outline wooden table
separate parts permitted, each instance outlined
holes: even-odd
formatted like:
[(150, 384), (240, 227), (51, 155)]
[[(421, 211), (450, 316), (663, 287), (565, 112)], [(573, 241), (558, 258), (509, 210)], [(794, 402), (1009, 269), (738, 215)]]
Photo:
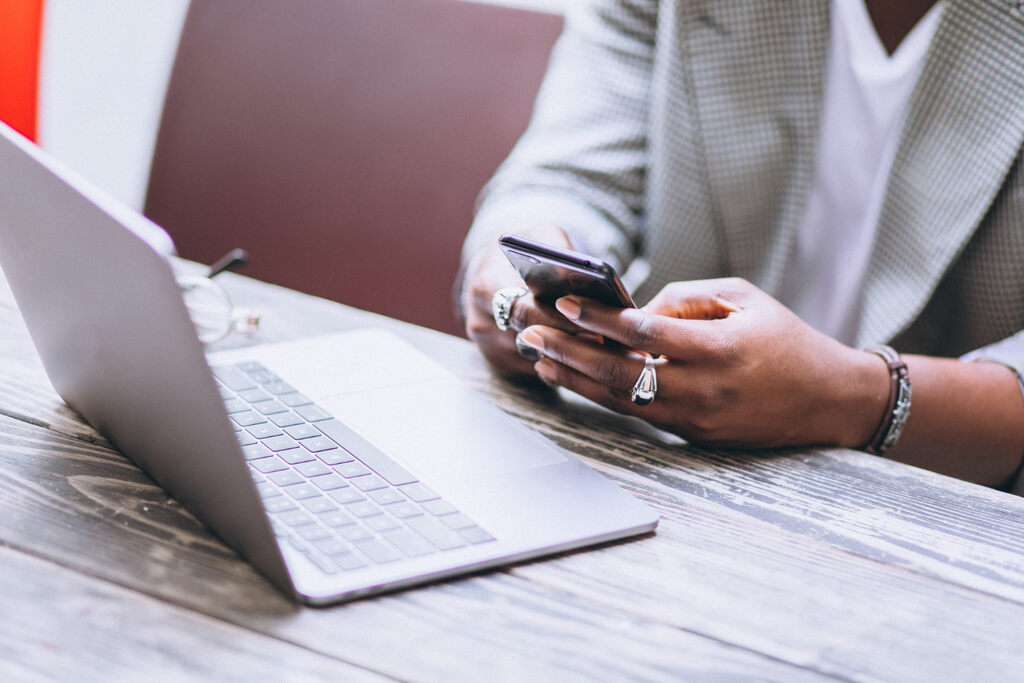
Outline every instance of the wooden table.
[(258, 306), (264, 313), (263, 342), (375, 324), (390, 327), (419, 345), (508, 412), (543, 433), (661, 512), (661, 525), (654, 535), (331, 608), (305, 608), (291, 604), (63, 404), (47, 381), (6, 285), (0, 289), (0, 680), (335, 680), (392, 678), (414, 680), (803, 680), (982, 681), (1024, 680), (1024, 500), (853, 451), (802, 451), (761, 454), (693, 449), (605, 411), (495, 379), (470, 343), (229, 274), (224, 280), (240, 304)]

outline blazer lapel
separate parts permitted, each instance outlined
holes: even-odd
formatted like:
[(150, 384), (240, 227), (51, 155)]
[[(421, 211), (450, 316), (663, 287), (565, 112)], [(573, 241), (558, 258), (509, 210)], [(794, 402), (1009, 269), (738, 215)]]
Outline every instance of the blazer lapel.
[(715, 219), (722, 230), (726, 272), (750, 279), (768, 292), (775, 292), (781, 283), (812, 178), (828, 43), (829, 3), (825, 0), (787, 0), (783, 2), (720, 2), (700, 0), (689, 4), (684, 24), (689, 27), (686, 60), (689, 66)]
[(924, 308), (941, 279), (971, 237), (995, 199), (1017, 155), (1024, 136), (1024, 19), (1018, 7), (1024, 4), (1007, 0), (948, 0), (911, 102), (889, 181), (876, 240), (865, 283), (858, 345), (890, 340), (906, 328)]

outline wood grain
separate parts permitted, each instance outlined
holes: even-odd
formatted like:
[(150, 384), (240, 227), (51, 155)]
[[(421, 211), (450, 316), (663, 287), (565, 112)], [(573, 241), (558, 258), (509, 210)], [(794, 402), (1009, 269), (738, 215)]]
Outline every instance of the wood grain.
[[(293, 606), (118, 453), (34, 426), (0, 417), (0, 535), (6, 544), (80, 572), (383, 674), (411, 680), (470, 679), (487, 670), (513, 677), (559, 672), (570, 678), (598, 680), (623, 676), (647, 678), (709, 670), (731, 675), (769, 676), (787, 680), (815, 680), (812, 673), (750, 651), (605, 605), (501, 571), (330, 609), (310, 609)], [(634, 544), (621, 544), (618, 551), (629, 553)], [(614, 648), (602, 647), (614, 636)]]
[(189, 680), (242, 681), (265, 680), (269, 671), (277, 672), (276, 680), (388, 680), (373, 673), (320, 654), (164, 603), (0, 546), (0, 594), (4, 595), (0, 633), (0, 668), (6, 680)]
[[(222, 278), (238, 303), (265, 310), (260, 343), (372, 324), (395, 329), (505, 410), (551, 438), (660, 511), (664, 520), (655, 536), (326, 610), (291, 605), (63, 405), (46, 383), (14, 308), (0, 304), (0, 345), (8, 365), (0, 383), (0, 459), (0, 541), (85, 574), (384, 675), (420, 680), (539, 676), (582, 679), (744, 677), (760, 679), (951, 680), (1014, 678), (1024, 662), (1019, 645), (1024, 639), (1024, 500), (854, 451), (789, 451), (757, 454), (694, 449), (633, 419), (619, 417), (583, 401), (495, 378), (467, 342), (228, 274)], [(255, 342), (235, 337), (221, 348)]]

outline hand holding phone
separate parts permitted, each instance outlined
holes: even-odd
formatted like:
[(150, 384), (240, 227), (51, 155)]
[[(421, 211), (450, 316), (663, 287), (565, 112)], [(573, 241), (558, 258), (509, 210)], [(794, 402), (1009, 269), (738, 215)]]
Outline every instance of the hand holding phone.
[(557, 299), (569, 293), (596, 300), (609, 306), (632, 308), (636, 306), (612, 266), (598, 258), (541, 243), (518, 235), (506, 234), (499, 238), (499, 247), (518, 272), (537, 301), (552, 306)]

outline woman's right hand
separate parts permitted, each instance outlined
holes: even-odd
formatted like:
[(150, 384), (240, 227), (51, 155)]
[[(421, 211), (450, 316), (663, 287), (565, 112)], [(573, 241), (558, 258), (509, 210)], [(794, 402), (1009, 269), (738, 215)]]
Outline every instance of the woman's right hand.
[[(529, 293), (517, 299), (511, 309), (508, 331), (499, 330), (492, 314), (492, 298), (499, 289), (510, 287), (525, 288), (525, 284), (499, 248), (496, 241), (471, 261), (462, 294), (467, 336), (478, 345), (484, 356), (500, 374), (510, 377), (524, 375), (537, 376), (533, 365), (539, 358), (531, 348), (525, 347), (526, 356), (521, 355), (515, 340), (520, 331), (531, 325), (541, 325), (573, 333), (579, 329), (554, 308), (538, 303)], [(541, 225), (519, 232), (526, 237), (559, 247), (571, 248), (568, 238), (561, 229), (553, 225)]]

